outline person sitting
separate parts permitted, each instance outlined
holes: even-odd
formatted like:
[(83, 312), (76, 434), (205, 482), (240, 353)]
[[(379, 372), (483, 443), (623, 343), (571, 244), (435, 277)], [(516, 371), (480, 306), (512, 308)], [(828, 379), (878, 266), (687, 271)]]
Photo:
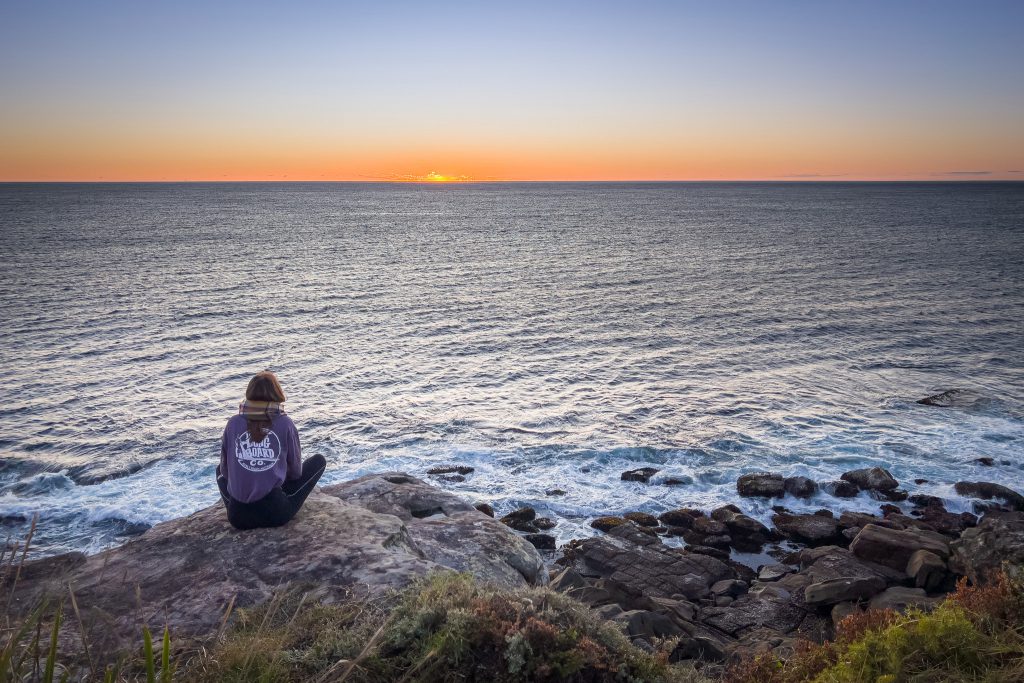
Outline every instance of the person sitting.
[(229, 419), (222, 436), (220, 464), (217, 468), (217, 481), (230, 524), (239, 529), (281, 526), (290, 521), (300, 509), (326, 468), (326, 459), (319, 453), (302, 462), (299, 436), (295, 425), (281, 407), (287, 397), (273, 372), (265, 371), (257, 374), (249, 381), (239, 413)]

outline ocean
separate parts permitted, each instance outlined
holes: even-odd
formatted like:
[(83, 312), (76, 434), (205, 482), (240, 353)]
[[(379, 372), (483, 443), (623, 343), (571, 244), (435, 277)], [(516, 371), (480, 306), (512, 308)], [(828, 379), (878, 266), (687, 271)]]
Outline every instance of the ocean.
[[(939, 495), (952, 511), (970, 508), (951, 491), (956, 480), (992, 480), (1024, 491), (1024, 184), (1018, 183), (592, 183), (378, 184), (370, 183), (0, 184), (0, 346), (5, 394), (0, 415), (0, 519), (9, 538), (23, 538), (36, 512), (35, 554), (96, 550), (122, 542), (149, 526), (215, 504), (220, 434), (253, 373), (268, 368), (279, 374), (306, 454), (322, 453), (329, 462), (324, 484), (378, 471), (403, 470), (503, 513), (527, 504), (553, 519), (560, 542), (594, 533), (587, 524), (596, 515), (737, 503), (764, 520), (773, 503), (800, 510), (878, 509), (871, 498), (759, 501), (737, 498), (734, 482), (741, 473), (765, 470), (831, 481), (850, 468), (885, 466), (911, 491)], [(451, 462), (476, 468), (462, 483), (426, 475), (426, 469)], [(916, 400), (949, 389), (963, 390), (953, 408), (920, 405)], [(661, 470), (648, 484), (621, 481), (621, 472), (646, 465)]]

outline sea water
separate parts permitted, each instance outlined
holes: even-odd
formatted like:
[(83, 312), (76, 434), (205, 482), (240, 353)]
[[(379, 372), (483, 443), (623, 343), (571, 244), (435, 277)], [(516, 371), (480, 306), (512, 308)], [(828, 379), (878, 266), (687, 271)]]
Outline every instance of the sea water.
[[(322, 453), (330, 463), (323, 484), (374, 472), (402, 470), (503, 512), (527, 504), (555, 520), (560, 541), (592, 533), (587, 523), (596, 515), (740, 502), (746, 511), (766, 520), (771, 507), (878, 510), (871, 498), (758, 501), (737, 499), (734, 481), (744, 472), (766, 470), (827, 481), (854, 467), (885, 466), (911, 491), (939, 495), (955, 510), (970, 509), (951, 489), (958, 480), (987, 480), (1024, 488), (1024, 183), (360, 184), (0, 184), (0, 345), (3, 395), (0, 415), (0, 517), (9, 538), (23, 537), (37, 512), (36, 553), (97, 549), (116, 544), (147, 527), (218, 502), (214, 478), (224, 421), (234, 413), (251, 374), (269, 368), (279, 374), (306, 454)], [(426, 469), (453, 462), (476, 468), (462, 483), (427, 477)], [(953, 408), (927, 407), (916, 400), (947, 389), (964, 389)], [(646, 465), (661, 470), (648, 484), (621, 481), (621, 472)]]

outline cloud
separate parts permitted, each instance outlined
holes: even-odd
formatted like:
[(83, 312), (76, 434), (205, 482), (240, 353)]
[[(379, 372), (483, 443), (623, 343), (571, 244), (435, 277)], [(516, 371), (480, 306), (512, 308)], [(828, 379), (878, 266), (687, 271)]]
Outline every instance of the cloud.
[(991, 175), (993, 171), (985, 170), (960, 170), (956, 171), (952, 171), (936, 174), (932, 175), (957, 175), (968, 176)]
[(847, 176), (849, 174), (830, 174), (808, 173), (800, 173), (798, 174), (789, 174), (778, 177), (787, 178), (835, 178)]

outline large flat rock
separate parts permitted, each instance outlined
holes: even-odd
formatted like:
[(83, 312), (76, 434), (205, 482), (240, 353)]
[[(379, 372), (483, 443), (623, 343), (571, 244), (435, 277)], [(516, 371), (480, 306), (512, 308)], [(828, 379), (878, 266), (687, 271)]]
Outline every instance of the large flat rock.
[(128, 544), (88, 557), (76, 555), (33, 562), (16, 589), (16, 601), (26, 608), (44, 593), (66, 595), (69, 583), (80, 606), (92, 646), (110, 650), (137, 645), (142, 624), (170, 627), (174, 638), (207, 635), (216, 629), (230, 600), (238, 607), (260, 604), (282, 587), (293, 585), (315, 587), (318, 597), (329, 600), (377, 593), (403, 586), (430, 572), (445, 569), (471, 572), (480, 580), (506, 586), (546, 583), (544, 564), (534, 547), (501, 524), (458, 498), (402, 473), (371, 475), (313, 492), (296, 518), (282, 528), (239, 531), (229, 526), (223, 507), (218, 504), (187, 517), (160, 524)]

